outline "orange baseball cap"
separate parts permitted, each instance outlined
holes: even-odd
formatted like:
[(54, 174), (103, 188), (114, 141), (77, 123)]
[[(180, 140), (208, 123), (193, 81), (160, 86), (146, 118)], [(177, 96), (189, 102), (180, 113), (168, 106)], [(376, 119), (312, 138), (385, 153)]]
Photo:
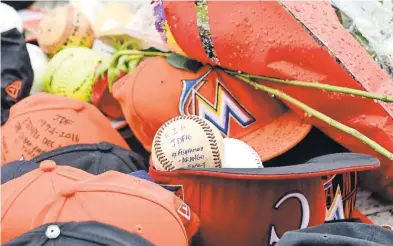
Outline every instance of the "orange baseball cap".
[(38, 93), (22, 100), (11, 107), (9, 119), (1, 128), (2, 132), (2, 158), (1, 165), (20, 159), (29, 160), (42, 153), (65, 146), (76, 144), (88, 144), (106, 141), (124, 148), (129, 149), (129, 147), (125, 141), (116, 130), (112, 128), (111, 123), (97, 108), (90, 104), (74, 99), (43, 93)]
[(73, 182), (91, 177), (92, 175), (79, 169), (67, 166), (56, 166), (55, 162), (50, 160), (41, 162), (40, 167), (20, 177), (1, 185), (1, 209), (1, 224), (2, 228), (1, 233), (2, 244), (23, 234), (31, 229), (33, 219), (36, 214), (49, 202), (54, 198), (59, 189), (69, 186)]
[[(344, 214), (343, 200), (342, 196), (337, 196), (337, 200), (327, 209), (324, 182), (321, 177), (358, 171), (365, 171), (378, 168), (380, 164), (378, 159), (368, 155), (353, 153), (336, 153), (314, 158), (304, 163), (293, 165), (250, 169), (246, 168), (184, 168), (169, 172), (156, 170), (151, 164), (149, 174), (156, 182), (173, 187), (180, 187), (177, 192), (200, 218), (200, 232), (194, 240), (195, 244), (200, 246), (209, 245), (219, 246), (236, 245), (248, 246), (259, 245), (275, 245), (285, 232), (301, 229), (325, 223), (326, 220), (330, 220), (333, 214)], [(365, 218), (358, 210), (351, 217)]]
[(155, 245), (168, 246), (188, 245), (189, 239), (196, 233), (199, 228), (199, 219), (182, 200), (169, 191), (152, 182), (114, 171), (109, 171), (84, 181), (78, 182), (60, 191), (54, 201), (46, 206), (37, 216), (32, 225), (36, 227), (49, 223), (59, 222), (82, 221), (95, 221), (111, 225), (139, 235), (143, 237)]
[(120, 102), (125, 118), (136, 136), (147, 150), (151, 150), (152, 141), (156, 132), (163, 123), (172, 118), (179, 115), (198, 115), (208, 120), (213, 124), (226, 136), (243, 140), (257, 151), (263, 161), (271, 159), (287, 151), (297, 144), (309, 133), (311, 126), (297, 116), (279, 101), (263, 92), (259, 91), (219, 69), (206, 65), (196, 73), (176, 68), (167, 63), (166, 59), (159, 57), (154, 57), (143, 61), (131, 74), (126, 75), (128, 79), (124, 78), (115, 83), (113, 90), (114, 97)]

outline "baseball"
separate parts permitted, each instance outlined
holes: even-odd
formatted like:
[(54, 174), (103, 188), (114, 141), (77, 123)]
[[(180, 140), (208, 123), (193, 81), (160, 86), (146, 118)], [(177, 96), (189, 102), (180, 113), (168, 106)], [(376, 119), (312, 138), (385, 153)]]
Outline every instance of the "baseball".
[(88, 48), (82, 47), (74, 47), (65, 49), (56, 54), (49, 62), (45, 70), (43, 77), (43, 87), (44, 91), (57, 95), (66, 96), (72, 98), (78, 99), (82, 101), (89, 102), (91, 98), (93, 85), (95, 81), (95, 75), (101, 64), (103, 63), (102, 56), (98, 53)]
[(154, 137), (152, 147), (152, 159), (154, 167), (158, 170), (165, 171), (173, 171), (180, 168), (220, 168), (223, 160), (223, 139), (218, 129), (208, 121), (198, 116), (192, 115), (188, 116), (179, 116), (174, 118), (163, 124)]
[(262, 162), (257, 152), (250, 146), (246, 143), (240, 140), (232, 138), (223, 138), (224, 154), (224, 160), (222, 163), (222, 168), (263, 168)]
[(48, 54), (53, 55), (59, 51), (67, 47), (91, 47), (94, 41), (94, 33), (91, 25), (86, 16), (71, 5), (67, 5), (56, 8), (46, 15), (40, 24), (40, 31), (38, 37), (38, 42), (43, 51)]
[(40, 92), (43, 90), (43, 77), (45, 69), (48, 63), (48, 59), (46, 55), (38, 46), (28, 43), (26, 43), (27, 50), (29, 54), (30, 60), (34, 73), (34, 78), (32, 87), (30, 91), (30, 95)]

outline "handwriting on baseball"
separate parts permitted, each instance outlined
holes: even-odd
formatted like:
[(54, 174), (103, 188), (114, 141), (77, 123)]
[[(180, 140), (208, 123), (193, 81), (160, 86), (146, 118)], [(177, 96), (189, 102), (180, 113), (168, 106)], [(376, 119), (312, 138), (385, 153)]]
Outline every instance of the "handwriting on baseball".
[(204, 163), (205, 156), (203, 153), (203, 146), (200, 147), (184, 149), (180, 149), (176, 152), (172, 152), (172, 158), (176, 159), (177, 158), (178, 158), (180, 162), (184, 164), (190, 168), (195, 167), (201, 167), (201, 168), (205, 167), (205, 161)]
[(170, 141), (170, 142), (172, 146), (172, 147), (179, 146), (186, 142), (187, 141), (188, 141), (192, 140), (192, 136), (188, 134), (185, 134), (178, 137), (174, 138)]
[(172, 152), (172, 156), (173, 158), (180, 157), (191, 154), (199, 152), (203, 152), (203, 146), (195, 148), (181, 149), (180, 149), (176, 152)]
[(164, 140), (171, 149), (170, 154), (173, 160), (180, 166), (188, 168), (204, 168), (206, 163), (206, 156), (204, 146), (196, 139), (194, 139), (196, 135), (194, 133), (195, 129), (191, 127), (187, 129), (187, 125), (183, 123), (178, 124), (172, 124), (168, 126), (163, 135), (164, 136)]
[(185, 131), (186, 127), (184, 124), (179, 125), (181, 126), (173, 126), (168, 129), (165, 134), (165, 140), (169, 142), (170, 143), (172, 147), (180, 147), (184, 143), (192, 140), (192, 136), (189, 134), (184, 134), (184, 129)]

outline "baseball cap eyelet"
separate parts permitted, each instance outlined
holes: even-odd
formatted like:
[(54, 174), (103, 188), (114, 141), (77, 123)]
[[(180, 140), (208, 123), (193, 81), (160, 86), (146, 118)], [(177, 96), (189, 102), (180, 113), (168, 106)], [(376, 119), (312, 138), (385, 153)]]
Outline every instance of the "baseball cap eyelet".
[(59, 236), (61, 232), (60, 228), (56, 225), (49, 225), (46, 230), (45, 233), (46, 237), (49, 239), (55, 239)]
[(40, 169), (45, 172), (50, 172), (56, 169), (56, 163), (54, 161), (50, 160), (45, 160), (40, 163)]
[(102, 151), (110, 151), (112, 148), (111, 144), (110, 144), (106, 142), (102, 142), (98, 144), (97, 143), (97, 148)]
[(135, 226), (136, 230), (136, 233), (141, 234), (143, 234), (143, 229), (142, 225), (139, 224)]

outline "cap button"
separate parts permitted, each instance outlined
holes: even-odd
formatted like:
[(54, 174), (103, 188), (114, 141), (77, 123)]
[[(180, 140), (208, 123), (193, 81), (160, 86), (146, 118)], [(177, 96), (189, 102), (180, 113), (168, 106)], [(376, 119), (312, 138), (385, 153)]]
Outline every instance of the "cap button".
[(143, 234), (143, 226), (139, 224), (138, 224), (135, 226), (136, 232), (137, 233), (141, 235)]
[(77, 191), (75, 187), (70, 187), (66, 189), (60, 191), (60, 194), (64, 197), (68, 198), (74, 196)]
[(102, 143), (98, 143), (97, 146), (99, 150), (104, 151), (109, 151), (111, 150), (113, 146), (107, 142), (100, 142)]
[(45, 160), (40, 163), (40, 169), (45, 172), (50, 172), (56, 169), (56, 163), (54, 161), (50, 160)]
[(46, 237), (49, 239), (54, 239), (58, 237), (60, 235), (61, 231), (59, 227), (60, 226), (54, 225), (49, 225), (46, 230), (45, 233)]
[(73, 109), (78, 112), (84, 109), (85, 105), (83, 102), (79, 101), (76, 101), (74, 106)]

